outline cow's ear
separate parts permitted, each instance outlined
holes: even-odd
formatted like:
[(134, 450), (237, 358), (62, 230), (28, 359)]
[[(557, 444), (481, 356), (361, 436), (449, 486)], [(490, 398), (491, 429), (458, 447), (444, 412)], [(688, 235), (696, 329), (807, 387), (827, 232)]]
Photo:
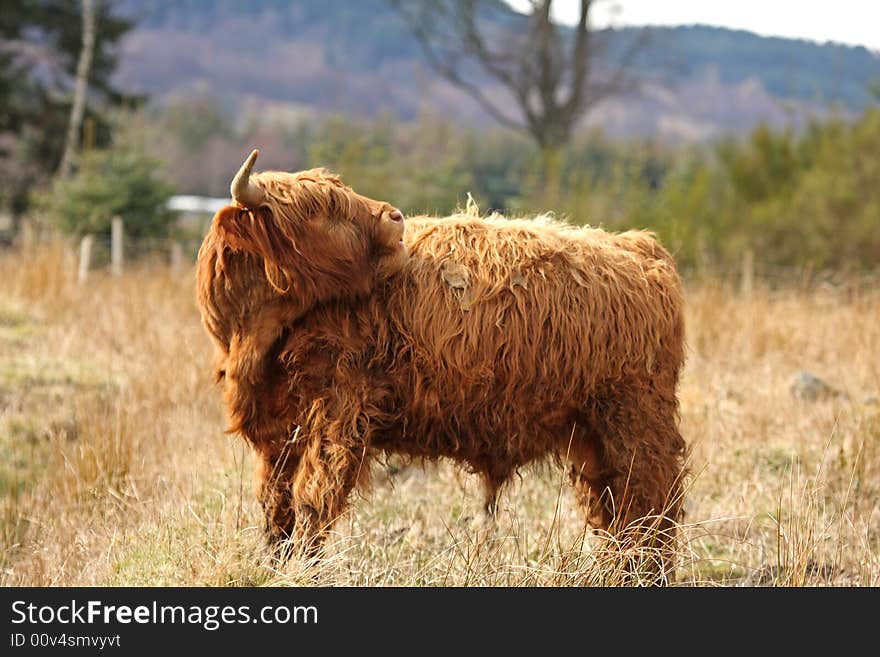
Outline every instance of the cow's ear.
[(245, 223), (248, 210), (236, 205), (230, 205), (223, 208), (216, 213), (213, 220), (215, 229), (231, 247), (237, 250), (253, 251), (253, 247), (248, 236), (248, 228)]
[(275, 260), (278, 252), (278, 238), (270, 229), (271, 223), (270, 209), (263, 207), (253, 210), (235, 205), (230, 205), (218, 211), (214, 218), (215, 229), (219, 231), (228, 245), (234, 249), (256, 254), (268, 260)]

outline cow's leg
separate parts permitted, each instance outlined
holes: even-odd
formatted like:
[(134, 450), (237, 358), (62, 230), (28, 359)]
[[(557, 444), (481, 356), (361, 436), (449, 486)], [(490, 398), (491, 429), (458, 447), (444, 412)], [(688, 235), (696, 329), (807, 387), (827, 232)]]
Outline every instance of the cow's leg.
[(481, 471), (480, 474), (483, 485), (484, 494), (483, 509), (484, 519), (488, 521), (495, 521), (497, 512), (497, 503), (500, 489), (509, 478), (510, 474), (509, 470), (496, 468), (488, 468)]
[(598, 529), (607, 530), (612, 520), (603, 496), (607, 496), (609, 492), (606, 480), (603, 476), (600, 447), (598, 441), (590, 433), (580, 429), (577, 433), (577, 440), (572, 440), (565, 450), (570, 463), (569, 476), (574, 489), (576, 502), (583, 511), (586, 522), (591, 526)]
[(263, 509), (265, 518), (264, 533), (271, 547), (279, 551), (294, 532), (294, 511), (292, 503), (292, 483), (299, 457), (296, 453), (293, 441), (283, 440), (280, 444), (262, 445), (257, 449), (258, 458), (256, 470), (256, 480), (257, 496)]
[(370, 455), (365, 447), (359, 450), (350, 450), (327, 440), (316, 440), (307, 450), (294, 479), (292, 489), (292, 506), (294, 514), (293, 535), (298, 551), (309, 556), (316, 554), (326, 538), (332, 525), (346, 509), (349, 496), (358, 483), (368, 477)]
[(587, 502), (593, 505), (590, 512), (592, 522), (613, 534), (624, 548), (636, 548), (628, 567), (650, 576), (658, 582), (669, 581), (674, 573), (676, 526), (681, 517), (685, 467), (686, 447), (677, 427), (677, 404), (671, 387), (667, 394), (655, 388), (618, 391), (614, 398), (605, 400), (598, 407), (598, 422), (594, 426), (598, 440), (588, 449), (578, 487), (582, 504)]
[(334, 398), (314, 402), (297, 438), (297, 444), (302, 450), (290, 488), (293, 513), (293, 537), (297, 550), (307, 555), (315, 555), (326, 538), (330, 528), (347, 507), (349, 495), (357, 485), (366, 483), (369, 478), (371, 454), (370, 446), (375, 407), (369, 394), (345, 393), (338, 390)]

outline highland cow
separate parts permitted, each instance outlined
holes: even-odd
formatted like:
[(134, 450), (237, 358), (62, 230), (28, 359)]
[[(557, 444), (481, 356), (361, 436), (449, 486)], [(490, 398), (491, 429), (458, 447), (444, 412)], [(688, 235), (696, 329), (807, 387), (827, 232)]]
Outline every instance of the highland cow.
[(616, 534), (641, 526), (635, 536), (662, 538), (664, 570), (669, 571), (670, 538), (680, 517), (686, 447), (677, 427), (676, 384), (683, 361), (682, 289), (671, 257), (648, 232), (634, 231), (615, 234), (598, 229), (572, 227), (548, 218), (521, 220), (465, 215), (405, 220), (397, 207), (359, 195), (324, 170), (252, 173), (255, 150), (231, 183), (234, 203), (218, 212), (198, 253), (198, 300), (205, 325), (217, 347), (217, 379), (222, 382), (232, 430), (242, 435), (258, 453), (258, 490), (269, 538), (313, 549), (345, 508), (352, 489), (367, 483), (372, 459), (383, 452), (424, 459), (451, 458), (480, 476), (485, 485), (485, 510), (492, 515), (499, 490), (520, 467), (550, 457), (566, 466), (588, 523)]

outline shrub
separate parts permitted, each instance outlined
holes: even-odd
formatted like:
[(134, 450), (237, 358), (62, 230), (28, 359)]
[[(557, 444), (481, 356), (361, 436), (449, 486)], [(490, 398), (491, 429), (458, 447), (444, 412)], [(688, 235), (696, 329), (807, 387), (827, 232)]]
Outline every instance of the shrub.
[(117, 215), (124, 219), (126, 234), (136, 237), (164, 236), (176, 215), (166, 207), (174, 187), (156, 176), (157, 161), (135, 149), (111, 149), (87, 152), (82, 156), (77, 173), (68, 180), (58, 182), (45, 202), (46, 215), (51, 223), (65, 233), (77, 235), (86, 233), (109, 234), (112, 218)]

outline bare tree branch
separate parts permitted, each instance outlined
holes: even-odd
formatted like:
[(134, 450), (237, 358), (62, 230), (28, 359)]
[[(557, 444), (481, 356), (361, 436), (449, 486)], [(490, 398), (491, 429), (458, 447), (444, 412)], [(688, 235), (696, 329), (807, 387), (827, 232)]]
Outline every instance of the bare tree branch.
[(581, 0), (579, 18), (576, 28), (571, 58), (572, 64), (572, 73), (571, 92), (565, 108), (569, 114), (578, 113), (583, 103), (585, 88), (590, 69), (589, 54), (589, 32), (588, 17), (591, 4), (591, 0)]
[[(442, 54), (438, 50), (435, 44), (435, 35), (430, 32), (428, 26), (436, 27), (433, 21), (427, 20), (427, 16), (414, 13), (403, 0), (391, 0), (391, 4), (395, 7), (406, 22), (421, 46), (427, 62), (436, 71), (449, 82), (470, 94), (492, 118), (509, 128), (521, 131), (528, 131), (527, 127), (509, 116), (488, 99), (479, 86), (464, 79), (461, 72), (458, 58)], [(464, 28), (458, 34), (458, 52), (475, 53), (483, 61), (492, 62), (496, 59), (494, 55), (482, 50), (482, 42), (474, 24), (472, 31), (467, 26), (466, 12), (458, 18), (464, 18)], [(503, 80), (508, 74), (500, 69), (494, 70), (496, 64), (492, 64), (493, 73)], [(433, 6), (432, 14), (442, 11), (441, 7)], [(464, 4), (473, 5), (472, 1)]]
[[(634, 40), (614, 71), (602, 81), (591, 80), (596, 50), (589, 22), (589, 13), (596, 0), (581, 0), (578, 21), (571, 31), (564, 34), (552, 19), (553, 0), (529, 0), (530, 14), (521, 21), (522, 30), (505, 25), (501, 27), (486, 22), (486, 12), (500, 5), (486, 0), (446, 0), (440, 1), (388, 0), (406, 22), (421, 46), (427, 61), (441, 76), (473, 97), (488, 114), (503, 125), (525, 131), (532, 136), (542, 149), (557, 148), (565, 143), (584, 114), (602, 100), (625, 87), (626, 72), (640, 45), (640, 40)], [(522, 118), (518, 120), (502, 109), (475, 83), (468, 79), (468, 63), (474, 63), (510, 93), (516, 101)], [(496, 27), (496, 33), (482, 28)]]
[(639, 86), (630, 74), (635, 57), (644, 49), (649, 37), (648, 29), (642, 29), (631, 41), (621, 56), (615, 68), (606, 81), (593, 83), (590, 87), (589, 96), (581, 107), (581, 111), (587, 111), (603, 100), (610, 96), (633, 91)]
[(475, 14), (477, 0), (463, 0), (460, 4), (459, 21), (463, 43), (467, 52), (476, 56), (482, 65), (488, 72), (510, 88), (516, 88), (517, 82), (513, 75), (502, 65), (506, 61), (510, 61), (510, 57), (505, 57), (492, 52), (487, 47), (485, 38), (480, 34)]

